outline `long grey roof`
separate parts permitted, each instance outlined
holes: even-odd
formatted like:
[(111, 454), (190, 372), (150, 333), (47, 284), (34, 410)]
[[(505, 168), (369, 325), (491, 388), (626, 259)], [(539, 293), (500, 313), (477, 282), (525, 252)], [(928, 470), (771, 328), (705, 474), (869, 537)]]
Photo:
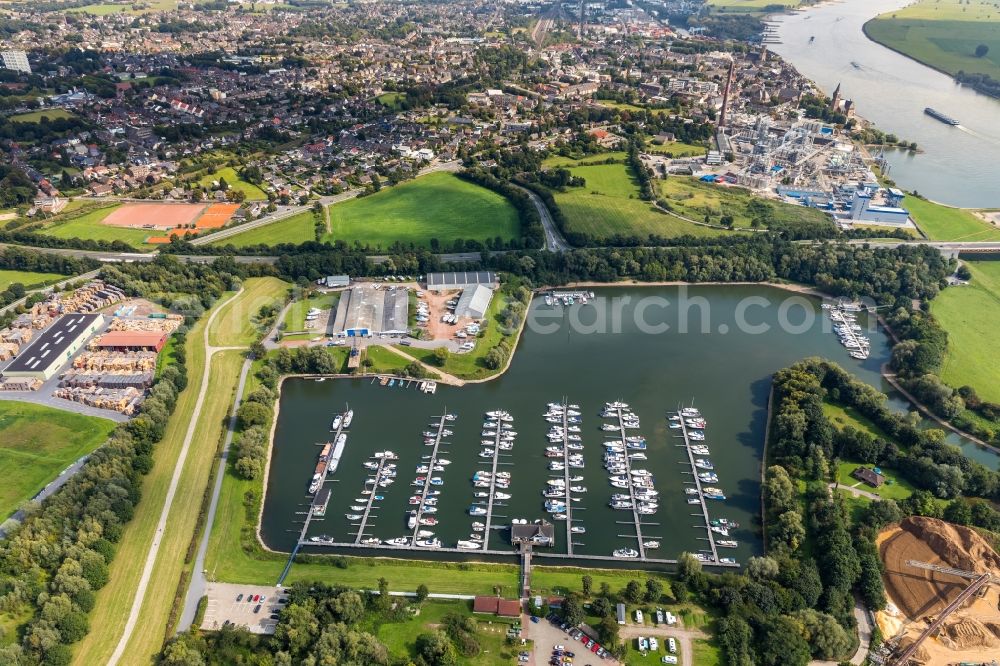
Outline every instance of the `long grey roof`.
[(453, 272), (427, 273), (427, 284), (429, 289), (440, 288), (460, 288), (466, 285), (477, 284), (491, 285), (496, 283), (496, 274), (491, 271), (461, 271)]

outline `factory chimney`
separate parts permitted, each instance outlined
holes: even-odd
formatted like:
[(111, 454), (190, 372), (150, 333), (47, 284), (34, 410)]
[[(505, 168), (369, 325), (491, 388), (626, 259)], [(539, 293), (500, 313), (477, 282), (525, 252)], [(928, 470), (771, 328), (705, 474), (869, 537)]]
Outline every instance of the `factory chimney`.
[(719, 119), (717, 126), (720, 130), (724, 127), (726, 122), (729, 102), (734, 75), (735, 61), (731, 58), (728, 74), (724, 91), (723, 101)]

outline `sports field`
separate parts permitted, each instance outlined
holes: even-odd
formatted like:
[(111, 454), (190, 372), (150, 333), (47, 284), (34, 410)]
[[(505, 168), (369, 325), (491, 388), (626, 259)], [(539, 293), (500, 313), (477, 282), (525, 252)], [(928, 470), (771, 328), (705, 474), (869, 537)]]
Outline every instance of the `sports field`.
[(38, 123), (42, 117), (46, 117), (51, 120), (75, 118), (74, 114), (62, 108), (51, 108), (10, 116), (9, 120), (16, 123)]
[(28, 288), (46, 285), (66, 279), (68, 276), (52, 273), (42, 273), (8, 270), (0, 270), (0, 291), (2, 291), (14, 283), (19, 283)]
[(64, 239), (71, 238), (112, 241), (118, 240), (129, 244), (135, 247), (143, 246), (147, 237), (151, 234), (151, 230), (135, 229), (126, 227), (110, 226), (103, 223), (106, 218), (119, 207), (118, 203), (105, 207), (92, 209), (77, 217), (72, 218), (65, 222), (60, 222), (60, 218), (56, 217), (48, 226), (40, 229), (38, 233)]
[(931, 311), (948, 333), (948, 349), (941, 373), (942, 379), (952, 387), (971, 385), (983, 399), (1000, 403), (1000, 364), (996, 362), (997, 347), (1000, 342), (1000, 261), (967, 261), (967, 265), (974, 276), (968, 286), (948, 287), (931, 302)]
[(568, 230), (587, 234), (597, 239), (605, 238), (616, 234), (646, 236), (651, 234), (666, 237), (674, 237), (688, 234), (699, 236), (718, 235), (721, 231), (693, 224), (655, 209), (652, 203), (641, 199), (638, 183), (623, 163), (570, 167), (572, 175), (584, 177), (586, 186), (569, 188), (564, 192), (554, 192), (555, 201), (566, 217)]
[(246, 181), (242, 180), (234, 168), (227, 166), (216, 170), (215, 174), (207, 174), (199, 179), (198, 184), (207, 187), (212, 186), (213, 182), (217, 182), (224, 178), (230, 189), (240, 191), (244, 193), (247, 201), (259, 201), (268, 199), (265, 192), (255, 185)]
[(213, 242), (211, 245), (221, 246), (232, 245), (236, 247), (246, 247), (260, 244), (273, 245), (284, 243), (291, 243), (296, 244), (316, 240), (315, 231), (317, 216), (311, 211), (306, 211), (288, 218)]
[[(918, 0), (907, 7), (881, 15), (865, 24), (865, 33), (872, 39), (919, 61), (952, 74), (959, 72), (986, 74), (1000, 80), (1000, 7), (991, 0)], [(980, 56), (975, 55), (978, 45), (986, 45), (988, 52)]]
[(127, 203), (117, 207), (114, 211), (101, 221), (104, 225), (134, 229), (159, 230), (167, 230), (191, 225), (205, 209), (204, 205), (196, 204)]
[(429, 248), (433, 237), (445, 248), (458, 239), (483, 241), (497, 237), (507, 240), (519, 237), (519, 222), (515, 208), (500, 195), (447, 173), (432, 173), (368, 196), (339, 203), (329, 207), (332, 230), (323, 240), (341, 240), (351, 244), (356, 242), (374, 249), (387, 249), (396, 242)]
[(4, 481), (0, 486), (0, 521), (7, 518), (22, 502), (31, 498), (64, 469), (80, 457), (92, 451), (106, 440), (115, 424), (110, 420), (76, 414), (40, 405), (4, 400), (0, 402), (0, 476)]
[(907, 196), (901, 205), (910, 211), (911, 216), (918, 226), (931, 240), (948, 241), (993, 241), (1000, 240), (1000, 229), (988, 223), (966, 210), (950, 207), (913, 196)]

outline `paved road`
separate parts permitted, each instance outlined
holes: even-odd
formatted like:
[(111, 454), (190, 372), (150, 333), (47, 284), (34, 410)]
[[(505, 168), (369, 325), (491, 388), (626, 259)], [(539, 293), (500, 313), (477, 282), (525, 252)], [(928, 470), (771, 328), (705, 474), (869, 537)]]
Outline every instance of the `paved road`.
[(529, 196), (537, 211), (540, 217), (545, 236), (545, 249), (554, 252), (562, 252), (572, 249), (557, 227), (547, 207), (539, 196), (529, 189), (517, 186), (519, 189)]
[[(207, 321), (203, 333), (203, 343), (205, 350), (205, 364), (198, 396), (180, 452), (178, 456), (158, 522), (156, 530), (145, 561), (140, 579), (123, 632), (109, 661), (107, 666), (115, 666), (121, 659), (135, 629), (157, 557), (169, 514), (173, 503), (186, 460), (209, 388), (209, 383), (212, 357), (215, 353), (229, 348), (211, 346), (209, 342), (209, 332), (216, 316), (222, 310), (225, 303), (237, 298), (242, 291), (241, 289), (224, 302), (215, 307)], [(196, 498), (184, 498), (188, 500), (198, 501)]]
[(218, 501), (226, 471), (228, 454), (232, 441), (237, 419), (236, 415), (242, 399), (248, 374), (253, 362), (248, 358), (243, 364), (229, 421), (226, 436), (220, 457), (206, 522), (197, 554), (190, 585), (187, 592), (184, 608), (177, 629), (178, 633), (189, 629), (193, 623), (199, 601), (206, 594), (208, 583), (205, 574), (205, 560), (217, 509)]
[[(859, 666), (864, 663), (868, 656), (872, 630), (870, 616), (860, 599), (855, 598), (854, 614), (857, 621), (859, 638), (860, 643), (856, 652), (849, 661), (852, 665)], [(840, 662), (832, 661), (814, 660), (809, 662), (809, 666), (837, 666)]]
[(830, 483), (829, 488), (835, 491), (839, 489), (846, 491), (857, 497), (861, 497), (874, 500), (882, 500), (883, 498), (876, 494), (857, 487), (834, 483)]

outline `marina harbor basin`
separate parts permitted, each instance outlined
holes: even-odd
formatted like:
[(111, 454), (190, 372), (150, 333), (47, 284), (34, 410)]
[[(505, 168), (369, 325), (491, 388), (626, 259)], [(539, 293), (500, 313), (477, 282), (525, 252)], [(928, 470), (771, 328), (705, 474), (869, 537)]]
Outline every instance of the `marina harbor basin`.
[[(516, 557), (510, 527), (544, 519), (552, 529), (517, 528), (518, 538), (544, 530), (533, 552), (545, 564), (585, 564), (592, 557), (609, 566), (667, 563), (685, 551), (740, 563), (761, 552), (758, 524), (760, 478), (770, 378), (774, 372), (810, 355), (830, 358), (871, 384), (882, 387), (879, 367), (888, 360), (889, 343), (865, 311), (852, 314), (870, 342), (863, 355), (844, 345), (819, 299), (768, 286), (707, 286), (598, 288), (587, 303), (559, 304), (538, 296), (531, 303), (528, 322), (509, 370), (497, 379), (456, 387), (440, 384), (434, 394), (362, 378), (320, 382), (306, 378), (288, 378), (282, 387), (261, 527), (262, 540), (272, 550), (291, 551), (302, 537), (302, 552), (464, 560)], [(311, 488), (327, 442), (338, 460), (312, 489), (324, 491), (322, 516), (311, 513)]]

